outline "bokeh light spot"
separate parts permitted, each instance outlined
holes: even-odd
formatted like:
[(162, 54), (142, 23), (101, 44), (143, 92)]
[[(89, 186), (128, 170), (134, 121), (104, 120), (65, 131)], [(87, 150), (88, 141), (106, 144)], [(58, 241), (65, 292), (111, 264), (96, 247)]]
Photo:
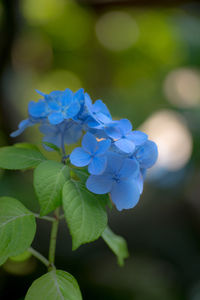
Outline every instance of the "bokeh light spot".
[(45, 23), (49, 21), (53, 21), (58, 16), (62, 13), (63, 9), (66, 4), (66, 0), (24, 0), (22, 3), (22, 7), (25, 17), (27, 17), (32, 23), (36, 24), (41, 23)]
[(169, 171), (174, 171), (178, 170), (182, 168), (186, 165), (190, 158), (192, 153), (192, 148), (193, 144), (192, 141), (192, 137), (188, 129), (182, 116), (174, 111), (168, 110), (163, 110), (155, 113), (148, 119), (145, 122), (141, 127), (141, 130), (145, 132), (149, 135), (149, 138), (156, 142), (158, 146), (158, 150), (159, 154), (158, 160), (156, 164), (153, 168), (161, 168), (165, 169)]
[(48, 93), (52, 91), (53, 90), (66, 90), (64, 89), (69, 88), (75, 91), (83, 86), (80, 80), (77, 75), (72, 72), (71, 71), (58, 69), (51, 72), (47, 74), (41, 78), (38, 78), (37, 89), (38, 89), (46, 93)]
[(114, 51), (120, 51), (125, 50), (133, 46), (138, 39), (139, 31), (137, 24), (133, 18), (129, 14), (125, 12), (114, 11), (106, 13), (100, 17), (96, 24), (96, 31), (97, 37), (101, 44), (108, 49)]
[(164, 82), (164, 91), (167, 98), (173, 105), (184, 108), (196, 106), (200, 103), (200, 73), (196, 70), (191, 69), (187, 68), (182, 68), (173, 71), (169, 73)]

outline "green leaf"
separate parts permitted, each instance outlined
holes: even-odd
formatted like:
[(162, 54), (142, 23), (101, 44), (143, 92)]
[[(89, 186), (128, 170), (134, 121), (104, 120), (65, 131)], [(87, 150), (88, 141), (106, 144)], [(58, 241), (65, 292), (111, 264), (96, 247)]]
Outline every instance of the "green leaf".
[(121, 267), (122, 266), (124, 265), (124, 259), (126, 259), (129, 255), (128, 251), (127, 244), (124, 238), (120, 236), (113, 233), (109, 227), (107, 227), (104, 232), (103, 231), (102, 237), (109, 247), (114, 253), (117, 257), (118, 263)]
[(12, 256), (16, 256), (22, 253), (29, 248), (32, 242), (35, 235), (36, 229), (36, 224), (34, 215), (21, 203), (17, 200), (13, 198), (7, 197), (1, 197), (0, 200), (0, 264), (2, 264), (8, 257)]
[[(81, 184), (85, 185), (85, 184), (87, 180), (90, 175), (85, 168), (81, 169), (80, 169), (75, 168), (71, 169), (72, 176), (70, 176), (76, 180), (78, 180), (82, 183)], [(108, 194), (104, 194), (100, 195), (94, 194), (96, 198), (98, 198), (100, 202), (101, 201), (102, 205), (104, 203), (105, 207), (107, 205), (111, 210), (112, 208), (112, 203), (110, 199)]]
[(44, 145), (56, 151), (60, 154), (61, 154), (60, 148), (59, 148), (55, 145), (49, 142), (43, 142)]
[(0, 168), (7, 169), (11, 169), (15, 170), (20, 169), (25, 169), (35, 167), (43, 161), (45, 160), (45, 158), (42, 154), (42, 153), (36, 150), (32, 149), (22, 148), (13, 146), (10, 146), (6, 147), (0, 148)]
[(54, 270), (42, 276), (33, 282), (33, 283), (29, 289), (25, 298), (25, 300), (82, 300), (82, 298), (80, 290), (77, 282), (75, 278), (70, 274), (61, 270)]
[(64, 184), (69, 177), (69, 168), (65, 165), (56, 161), (52, 161), (48, 160), (41, 163), (34, 171), (34, 186), (36, 193), (38, 197), (41, 208), (40, 215), (43, 216), (54, 210), (59, 206), (62, 205), (62, 189)]
[(18, 143), (14, 144), (14, 147), (20, 148), (31, 149), (38, 151), (39, 151), (39, 148), (34, 144), (24, 142), (22, 143)]
[(16, 256), (12, 256), (8, 258), (11, 260), (17, 262), (21, 262), (26, 260), (30, 258), (32, 255), (29, 251), (26, 251)]
[(80, 182), (70, 180), (65, 183), (63, 190), (63, 205), (65, 217), (69, 227), (72, 238), (72, 249), (74, 250), (78, 248), (82, 244), (97, 240), (104, 230), (107, 224), (107, 216), (106, 212), (105, 207), (97, 197), (86, 189)]
[(82, 184), (86, 184), (85, 183), (87, 180), (89, 176), (89, 172), (88, 174), (87, 170), (82, 169), (78, 169), (74, 168), (72, 171), (74, 174), (75, 172), (75, 174), (81, 182)]

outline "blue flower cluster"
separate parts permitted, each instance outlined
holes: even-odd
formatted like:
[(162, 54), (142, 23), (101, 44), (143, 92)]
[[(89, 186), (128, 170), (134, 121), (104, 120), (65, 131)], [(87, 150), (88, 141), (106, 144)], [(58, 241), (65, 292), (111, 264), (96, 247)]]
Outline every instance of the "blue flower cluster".
[(134, 207), (138, 201), (143, 189), (143, 183), (146, 172), (146, 170), (154, 165), (157, 159), (158, 153), (156, 144), (148, 139), (147, 135), (140, 131), (132, 130), (132, 125), (130, 121), (126, 119), (122, 119), (118, 121), (114, 120), (105, 104), (100, 99), (93, 103), (89, 95), (81, 89), (74, 93), (69, 88), (64, 91), (54, 91), (49, 94), (38, 92), (42, 97), (38, 102), (30, 102), (28, 108), (29, 118), (21, 122), (17, 131), (13, 132), (10, 136), (14, 137), (20, 134), (28, 127), (38, 123), (40, 125), (39, 129), (44, 135), (43, 141), (54, 144), (62, 149), (64, 154), (65, 144), (72, 144), (77, 142), (81, 137), (83, 132), (86, 132), (82, 139), (82, 146), (74, 149), (70, 155), (71, 164), (78, 167), (88, 167), (89, 176), (86, 183), (87, 188), (92, 192), (98, 194), (103, 194), (110, 193), (111, 198), (118, 210), (127, 209)]

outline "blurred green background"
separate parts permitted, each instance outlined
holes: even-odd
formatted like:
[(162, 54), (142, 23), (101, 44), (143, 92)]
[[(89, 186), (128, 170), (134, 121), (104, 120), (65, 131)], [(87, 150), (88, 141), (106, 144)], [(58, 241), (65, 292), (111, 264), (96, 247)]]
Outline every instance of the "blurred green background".
[[(1, 0), (0, 7), (0, 146), (26, 141), (41, 144), (41, 135), (36, 128), (31, 128), (15, 140), (10, 138), (9, 134), (16, 129), (19, 121), (27, 116), (27, 102), (38, 99), (35, 88), (47, 93), (53, 90), (69, 88), (74, 91), (82, 87), (89, 93), (94, 100), (101, 98), (108, 106), (114, 118), (127, 118), (131, 120), (135, 129), (140, 128), (149, 134), (150, 138), (157, 142), (159, 150), (159, 158), (157, 164), (149, 173), (143, 194), (137, 207), (129, 211), (117, 212), (114, 208), (109, 214), (109, 223), (113, 231), (125, 237), (129, 245), (130, 257), (123, 268), (118, 267), (114, 256), (101, 239), (74, 252), (71, 251), (71, 239), (64, 223), (60, 227), (57, 249), (57, 267), (70, 272), (78, 279), (83, 295), (83, 299), (108, 300), (200, 300), (200, 124), (200, 2), (178, 1), (163, 1), (161, 6), (155, 1), (142, 1), (136, 5), (134, 1), (108, 1), (36, 0)], [(44, 273), (45, 269), (39, 262), (32, 258), (22, 263), (8, 261), (0, 270), (0, 299), (19, 300), (23, 298), (32, 281)], [(32, 187), (32, 172), (23, 173), (0, 170), (0, 195), (10, 195), (18, 198), (29, 208), (38, 211), (38, 203)], [(49, 225), (39, 220), (38, 225), (38, 233), (34, 241), (34, 247), (47, 256), (50, 230)]]

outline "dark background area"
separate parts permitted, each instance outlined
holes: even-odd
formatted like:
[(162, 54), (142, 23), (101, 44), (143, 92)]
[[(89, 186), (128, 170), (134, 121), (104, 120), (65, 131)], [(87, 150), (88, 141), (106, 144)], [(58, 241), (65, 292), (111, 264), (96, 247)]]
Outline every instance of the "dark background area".
[[(60, 225), (57, 249), (56, 266), (73, 274), (77, 279), (83, 294), (83, 299), (136, 300), (200, 300), (200, 290), (200, 150), (200, 4), (196, 1), (150, 1), (64, 0), (5, 0), (0, 3), (0, 147), (22, 141), (35, 142), (41, 147), (41, 135), (36, 128), (31, 128), (16, 139), (10, 139), (9, 134), (16, 129), (19, 121), (27, 116), (27, 105), (29, 101), (38, 99), (35, 88), (47, 93), (53, 90), (70, 88), (74, 91), (82, 87), (92, 96), (93, 100), (101, 98), (108, 106), (114, 118), (129, 118), (135, 128), (143, 129), (158, 144), (159, 158), (155, 167), (149, 172), (142, 197), (138, 205), (133, 210), (118, 212), (114, 209), (109, 212), (109, 223), (114, 232), (123, 236), (127, 239), (130, 255), (123, 268), (118, 267), (114, 256), (101, 239), (91, 244), (82, 246), (73, 253), (71, 249), (71, 238), (64, 222)], [(25, 262), (17, 263), (9, 261), (0, 268), (0, 299), (19, 300), (23, 298), (32, 281), (42, 275), (46, 270), (37, 260), (31, 258)], [(38, 212), (38, 203), (32, 185), (32, 172), (14, 172), (0, 170), (0, 195), (8, 195), (16, 197), (31, 209)], [(44, 221), (38, 221), (38, 231), (33, 246), (44, 254), (48, 255), (48, 247), (50, 228)]]

